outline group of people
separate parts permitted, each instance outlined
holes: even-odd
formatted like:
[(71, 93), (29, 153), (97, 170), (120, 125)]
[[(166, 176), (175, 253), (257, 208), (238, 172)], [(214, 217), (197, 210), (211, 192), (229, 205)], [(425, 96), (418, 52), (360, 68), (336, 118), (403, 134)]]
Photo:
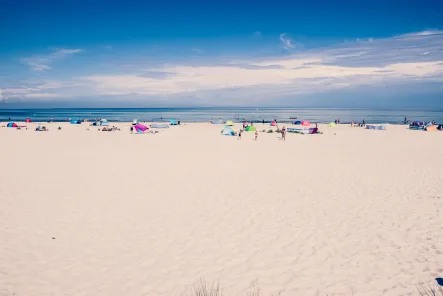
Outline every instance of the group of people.
[[(278, 131), (281, 133), (281, 139), (285, 141), (286, 139), (286, 137), (287, 131), (285, 127)], [(244, 131), (245, 125), (243, 125), (244, 128), (239, 131), (238, 135), (237, 140), (241, 140), (243, 131)], [(254, 135), (254, 140), (257, 141), (258, 139), (258, 132), (256, 129)]]
[[(242, 134), (244, 130), (242, 129), (241, 128), (238, 134), (237, 140), (241, 140)], [(258, 131), (256, 130), (254, 134), (254, 140), (257, 140), (258, 138)]]
[[(110, 127), (104, 126), (101, 130), (102, 131), (120, 131), (120, 128), (114, 126)], [(98, 129), (100, 132), (100, 128)]]
[(366, 125), (366, 121), (364, 118), (363, 121), (361, 123), (357, 123), (353, 121), (351, 123), (351, 127), (365, 127)]

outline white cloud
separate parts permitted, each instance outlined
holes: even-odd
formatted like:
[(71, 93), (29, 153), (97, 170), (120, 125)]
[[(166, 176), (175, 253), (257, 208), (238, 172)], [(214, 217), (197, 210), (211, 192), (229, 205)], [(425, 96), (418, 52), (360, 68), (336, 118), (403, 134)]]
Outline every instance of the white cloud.
[(53, 99), (64, 98), (68, 98), (72, 97), (72, 96), (68, 94), (52, 93), (31, 93), (33, 94), (28, 94), (24, 95), (24, 98), (37, 99)]
[(22, 60), (22, 62), (26, 63), (32, 70), (37, 71), (44, 71), (52, 69), (48, 64), (50, 63), (50, 60), (46, 58), (37, 57), (35, 58), (27, 58)]
[(78, 53), (80, 53), (84, 51), (83, 49), (67, 49), (61, 48), (63, 49), (57, 49), (54, 53), (55, 56), (63, 56)]
[(50, 54), (49, 55), (41, 56), (36, 56), (22, 59), (22, 62), (28, 65), (32, 70), (37, 71), (45, 71), (50, 70), (53, 68), (50, 66), (55, 60), (60, 59), (73, 54), (80, 53), (84, 51), (83, 49), (66, 49), (62, 48), (56, 50)]
[(262, 36), (262, 33), (259, 31), (257, 31), (253, 33), (253, 37), (257, 38)]
[(434, 62), (412, 63), (396, 63), (381, 67), (351, 67), (317, 64), (305, 64), (300, 69), (293, 65), (303, 65), (303, 61), (289, 60), (277, 62), (280, 68), (274, 69), (265, 68), (251, 69), (241, 67), (213, 66), (215, 67), (202, 66), (196, 67), (184, 66), (168, 68), (160, 70), (174, 73), (174, 75), (163, 79), (156, 79), (134, 75), (120, 75), (88, 76), (83, 78), (87, 81), (93, 83), (93, 87), (103, 94), (118, 94), (129, 93), (144, 95), (170, 95), (203, 91), (210, 91), (237, 88), (249, 88), (263, 86), (274, 88), (275, 93), (279, 93), (277, 89), (283, 86), (296, 87), (298, 91), (308, 89), (312, 91), (312, 85), (316, 84), (316, 91), (322, 91), (332, 88), (371, 83), (383, 80), (394, 80), (410, 78), (425, 78), (443, 74), (443, 63)]
[(395, 37), (397, 38), (414, 37), (418, 37), (435, 35), (439, 35), (443, 34), (443, 31), (437, 30), (425, 30), (423, 31), (410, 33), (397, 36)]
[(293, 49), (294, 47), (294, 45), (292, 41), (288, 38), (286, 33), (281, 33), (283, 34), (280, 34), (279, 38), (282, 44), (284, 49), (289, 50)]

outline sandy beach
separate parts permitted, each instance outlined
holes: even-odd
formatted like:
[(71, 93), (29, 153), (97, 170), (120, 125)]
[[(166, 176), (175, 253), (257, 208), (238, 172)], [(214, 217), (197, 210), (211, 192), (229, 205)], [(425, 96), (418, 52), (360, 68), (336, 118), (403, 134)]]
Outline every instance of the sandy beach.
[[(187, 124), (159, 130), (158, 134), (129, 134), (130, 123), (110, 123), (122, 129), (116, 132), (98, 132), (95, 126), (48, 123), (49, 132), (34, 132), (36, 124), (32, 122), (27, 129), (0, 128), (1, 151), (0, 156), (0, 296), (92, 295), (99, 296), (142, 295), (177, 296), (200, 280), (220, 283), (225, 295), (246, 295), (252, 282), (256, 283), (262, 295), (356, 295), (417, 295), (416, 285), (422, 283), (434, 285), (436, 277), (443, 277), (443, 150), (443, 132), (409, 131), (406, 126), (389, 125), (386, 131), (367, 130), (343, 125), (332, 128), (320, 124), (323, 134), (311, 135), (288, 134), (285, 142), (276, 133), (259, 133), (258, 141), (253, 140), (253, 133), (243, 133), (242, 139), (219, 135), (223, 126), (206, 123)], [(257, 124), (257, 130), (270, 129), (269, 125)]]

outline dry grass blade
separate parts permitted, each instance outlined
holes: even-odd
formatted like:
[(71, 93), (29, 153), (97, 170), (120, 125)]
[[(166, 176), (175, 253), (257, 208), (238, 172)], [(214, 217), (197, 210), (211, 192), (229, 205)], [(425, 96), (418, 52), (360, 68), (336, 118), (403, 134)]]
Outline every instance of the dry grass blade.
[(417, 287), (417, 289), (419, 293), (420, 296), (443, 296), (443, 289), (440, 285), (437, 289), (434, 288), (430, 285), (426, 286), (423, 284), (421, 284), (421, 285)]
[(220, 287), (219, 283), (208, 286), (203, 280), (201, 280), (196, 284), (189, 290), (181, 294), (181, 296), (221, 296), (223, 295), (221, 290)]
[(259, 281), (255, 280), (250, 284), (249, 292), (248, 290), (247, 296), (259, 296), (260, 294), (260, 290), (258, 286), (258, 282)]

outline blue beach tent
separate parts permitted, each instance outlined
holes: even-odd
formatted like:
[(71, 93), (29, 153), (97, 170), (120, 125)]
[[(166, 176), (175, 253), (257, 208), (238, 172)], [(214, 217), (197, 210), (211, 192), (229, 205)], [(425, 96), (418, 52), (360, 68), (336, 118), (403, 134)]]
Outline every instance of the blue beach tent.
[(230, 126), (226, 126), (221, 132), (222, 135), (229, 136), (235, 136), (236, 133), (234, 129)]

